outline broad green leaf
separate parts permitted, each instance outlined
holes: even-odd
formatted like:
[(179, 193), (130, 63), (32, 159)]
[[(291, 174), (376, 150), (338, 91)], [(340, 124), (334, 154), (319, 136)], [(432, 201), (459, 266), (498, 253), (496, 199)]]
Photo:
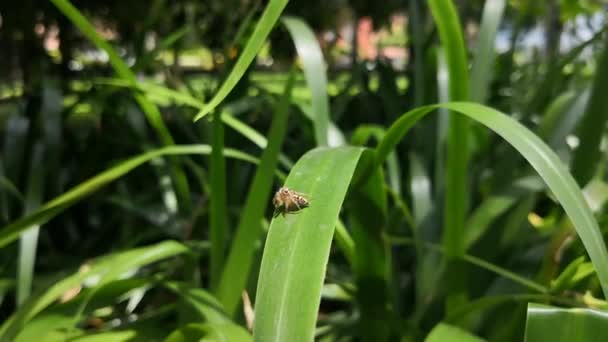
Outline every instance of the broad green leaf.
[(298, 213), (289, 213), (276, 217), (271, 223), (264, 251), (257, 291), (255, 310), (254, 339), (258, 341), (309, 341), (313, 340), (323, 281), (335, 225), (348, 187), (363, 150), (362, 148), (344, 147), (331, 149), (321, 148), (308, 152), (299, 160), (291, 171), (284, 186), (307, 195), (311, 205)]
[(327, 80), (325, 63), (322, 52), (317, 39), (313, 31), (301, 18), (287, 16), (282, 18), (282, 22), (289, 32), (295, 45), (299, 57), (302, 62), (305, 76), (307, 84), (312, 96), (312, 104), (313, 122), (317, 146), (328, 146), (329, 141), (328, 137), (330, 120), (329, 105), (329, 101), (327, 91)]
[(198, 113), (194, 119), (196, 121), (200, 119), (217, 107), (237, 84), (246, 71), (265, 42), (268, 35), (273, 28), (284, 8), (287, 4), (288, 0), (270, 0), (255, 28), (253, 33), (244, 48), (236, 63), (225, 80), (209, 103)]
[(525, 334), (525, 342), (538, 342), (549, 341), (554, 342), (603, 341), (608, 340), (608, 316), (605, 312), (596, 310), (575, 308), (576, 309), (566, 309), (537, 304), (532, 303), (528, 304)]
[(79, 286), (87, 279), (93, 277), (99, 277), (99, 284), (104, 284), (119, 277), (125, 272), (174, 256), (188, 252), (190, 250), (183, 245), (174, 241), (167, 241), (154, 245), (135, 249), (116, 254), (112, 254), (98, 259), (91, 264), (86, 270), (78, 272), (65, 278), (52, 286), (39, 296), (30, 298), (9, 320), (7, 320), (0, 330), (0, 336), (2, 339), (9, 340), (17, 334), (28, 321), (54, 302), (69, 290)]
[(230, 253), (223, 271), (217, 291), (217, 296), (231, 315), (235, 313), (250, 272), (256, 245), (261, 232), (261, 222), (271, 197), (273, 173), (277, 166), (279, 154), (287, 129), (289, 108), (295, 73), (292, 73), (285, 87), (285, 91), (277, 106), (268, 137), (268, 145), (262, 155), (260, 163), (247, 196), (239, 224), (232, 242)]
[(444, 323), (440, 323), (435, 326), (429, 335), (425, 338), (425, 342), (442, 342), (446, 341), (455, 342), (481, 342), (486, 341), (478, 337), (462, 329), (462, 328)]
[(489, 128), (506, 140), (528, 161), (545, 182), (563, 208), (571, 220), (589, 255), (598, 275), (604, 294), (608, 296), (608, 253), (600, 230), (591, 210), (586, 202), (580, 189), (575, 181), (557, 155), (539, 138), (522, 125), (499, 111), (478, 104), (463, 102), (455, 102), (418, 108), (405, 114), (390, 127), (385, 137), (376, 149), (377, 155), (376, 165), (380, 165), (401, 139), (418, 120), (431, 111), (439, 107), (444, 107), (479, 122)]
[[(36, 224), (40, 225), (46, 222), (55, 216), (104, 186), (123, 176), (137, 167), (149, 161), (164, 155), (211, 154), (211, 147), (207, 145), (174, 145), (150, 151), (131, 158), (95, 176), (65, 192), (61, 195), (41, 206), (41, 208), (10, 224), (4, 227), (0, 231), (0, 247), (4, 246), (18, 238), (21, 233), (29, 227)], [(225, 149), (226, 156), (254, 163), (257, 159), (237, 150)]]

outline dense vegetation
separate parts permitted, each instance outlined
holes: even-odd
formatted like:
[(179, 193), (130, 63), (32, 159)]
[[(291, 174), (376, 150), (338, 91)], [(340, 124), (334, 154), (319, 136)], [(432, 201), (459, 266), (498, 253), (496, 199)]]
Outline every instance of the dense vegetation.
[[(487, 1), (247, 1), (25, 1), (0, 3), (0, 257), (0, 341), (384, 341), (608, 341), (608, 254), (605, 242), (608, 226), (607, 96), (608, 66), (607, 4), (602, 0)], [(274, 191), (284, 186), (304, 196), (297, 205), (273, 206)]]

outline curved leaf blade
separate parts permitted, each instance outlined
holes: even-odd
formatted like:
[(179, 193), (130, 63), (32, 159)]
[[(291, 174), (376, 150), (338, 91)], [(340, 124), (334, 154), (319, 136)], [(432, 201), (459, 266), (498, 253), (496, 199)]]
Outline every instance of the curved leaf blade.
[(309, 26), (302, 20), (296, 17), (287, 16), (282, 18), (282, 22), (289, 32), (293, 40), (298, 54), (302, 62), (307, 85), (311, 92), (312, 98), (312, 112), (314, 115), (312, 119), (314, 127), (316, 141), (318, 146), (328, 146), (329, 115), (329, 101), (327, 93), (327, 79), (323, 55), (317, 39)]
[(466, 102), (452, 102), (438, 105), (428, 106), (415, 109), (405, 114), (392, 125), (376, 150), (377, 155), (376, 165), (382, 163), (390, 152), (415, 123), (425, 115), (437, 108), (445, 108), (466, 116), (486, 126), (502, 137), (514, 147), (531, 165), (538, 173), (556, 197), (571, 220), (588, 253), (596, 271), (605, 296), (608, 296), (608, 252), (602, 234), (590, 208), (584, 198), (581, 189), (560, 159), (546, 144), (523, 125), (497, 110), (478, 104)]
[(230, 252), (222, 273), (217, 291), (217, 295), (229, 314), (233, 314), (236, 310), (249, 275), (256, 245), (261, 232), (262, 227), (260, 223), (263, 217), (271, 196), (273, 176), (273, 171), (277, 166), (281, 148), (286, 135), (289, 112), (289, 108), (295, 73), (292, 72), (286, 85), (284, 93), (277, 107), (268, 136), (268, 144), (263, 153), (245, 202), (244, 209), (233, 239)]

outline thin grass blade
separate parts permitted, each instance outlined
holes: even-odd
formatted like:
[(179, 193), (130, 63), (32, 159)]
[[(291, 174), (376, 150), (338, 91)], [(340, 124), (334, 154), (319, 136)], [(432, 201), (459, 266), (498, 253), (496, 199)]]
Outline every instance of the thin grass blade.
[[(60, 213), (106, 185), (125, 175), (137, 167), (154, 159), (164, 155), (177, 155), (200, 154), (207, 155), (211, 153), (211, 147), (208, 145), (174, 145), (150, 151), (131, 158), (93, 177), (65, 192), (61, 195), (46, 203), (37, 210), (3, 227), (0, 231), (0, 248), (17, 239), (24, 230), (33, 225), (41, 225)], [(257, 163), (257, 159), (242, 152), (226, 148), (225, 153), (229, 157), (253, 163)]]
[(236, 85), (245, 73), (248, 68), (253, 61), (258, 52), (262, 47), (267, 37), (273, 28), (284, 8), (287, 4), (288, 0), (270, 0), (255, 28), (253, 33), (244, 48), (236, 63), (219, 89), (207, 105), (198, 113), (194, 119), (196, 121), (202, 118), (216, 108), (225, 98)]
[(290, 77), (286, 84), (284, 93), (277, 107), (269, 133), (268, 144), (262, 155), (261, 160), (245, 202), (244, 210), (230, 248), (230, 252), (223, 271), (217, 291), (217, 295), (229, 314), (233, 315), (236, 310), (250, 273), (256, 244), (261, 232), (261, 222), (271, 197), (273, 173), (277, 166), (279, 154), (286, 134), (291, 94), (294, 82), (295, 73), (291, 72)]
[(281, 20), (290, 34), (294, 43), (299, 57), (302, 62), (305, 76), (307, 84), (312, 96), (312, 112), (314, 116), (312, 118), (317, 146), (328, 146), (329, 140), (328, 138), (330, 117), (329, 110), (329, 101), (327, 91), (327, 81), (326, 68), (322, 52), (317, 39), (312, 30), (302, 19), (296, 17), (286, 16)]

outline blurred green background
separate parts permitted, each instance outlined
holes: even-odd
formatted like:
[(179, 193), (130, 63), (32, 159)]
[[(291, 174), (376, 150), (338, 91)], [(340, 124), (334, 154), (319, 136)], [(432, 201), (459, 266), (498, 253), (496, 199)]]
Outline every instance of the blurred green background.
[[(604, 238), (608, 230), (608, 95), (608, 3), (604, 0), (468, 0), (310, 1), (290, 0), (21, 1), (0, 1), (0, 341), (520, 341), (600, 341), (608, 338), (608, 255)], [(311, 207), (273, 217), (272, 195), (283, 185), (307, 197)]]

